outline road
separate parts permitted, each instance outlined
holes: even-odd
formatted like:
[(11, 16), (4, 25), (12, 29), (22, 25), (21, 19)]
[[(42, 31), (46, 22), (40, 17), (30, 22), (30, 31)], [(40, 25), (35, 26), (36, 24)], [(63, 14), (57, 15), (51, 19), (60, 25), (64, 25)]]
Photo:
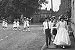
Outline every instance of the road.
[[(3, 30), (1, 26), (0, 27), (0, 50), (41, 50), (41, 49), (45, 42), (45, 35), (43, 34), (42, 27), (39, 25), (31, 25), (30, 28), (31, 31), (30, 32), (22, 31), (23, 30), (23, 26), (21, 26), (21, 30), (14, 31), (12, 28), (12, 25), (9, 25), (8, 28), (9, 29)], [(73, 38), (71, 37), (72, 44), (71, 48), (67, 48), (66, 50), (74, 50), (75, 48), (74, 41), (73, 43)], [(64, 50), (61, 48), (52, 48), (54, 49), (49, 48), (47, 49), (43, 49), (46, 50)], [(52, 46), (52, 45), (51, 44), (51, 46)]]

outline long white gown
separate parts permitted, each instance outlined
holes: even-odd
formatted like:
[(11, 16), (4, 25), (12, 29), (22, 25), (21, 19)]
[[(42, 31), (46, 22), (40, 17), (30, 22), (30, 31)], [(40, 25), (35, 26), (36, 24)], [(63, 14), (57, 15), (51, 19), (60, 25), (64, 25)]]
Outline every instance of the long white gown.
[(67, 21), (61, 22), (62, 21), (58, 22), (57, 26), (58, 30), (57, 28), (57, 33), (53, 43), (57, 45), (71, 45), (71, 42), (69, 37), (68, 30), (64, 27), (67, 25), (66, 22)]

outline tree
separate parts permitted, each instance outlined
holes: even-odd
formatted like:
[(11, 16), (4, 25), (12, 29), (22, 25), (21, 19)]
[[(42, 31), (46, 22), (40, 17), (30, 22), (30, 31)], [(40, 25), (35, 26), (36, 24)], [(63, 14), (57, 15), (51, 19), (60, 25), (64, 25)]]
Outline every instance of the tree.
[(43, 4), (48, 2), (45, 0), (3, 0), (1, 1), (0, 2), (0, 16), (6, 17), (11, 16), (14, 18), (20, 18), (21, 13), (22, 14), (27, 17), (30, 17), (35, 11), (40, 10), (37, 8), (41, 7), (42, 2)]
[(3, 0), (1, 1), (0, 2), (0, 17), (3, 16), (4, 17), (6, 15), (5, 10), (5, 8), (9, 0)]
[(45, 2), (45, 0), (39, 0), (41, 1), (37, 0), (13, 0), (13, 4), (15, 9), (16, 9), (16, 13), (18, 11), (20, 11), (20, 13), (27, 17), (30, 17), (34, 12), (38, 10), (39, 6), (40, 7), (42, 6), (40, 4)]

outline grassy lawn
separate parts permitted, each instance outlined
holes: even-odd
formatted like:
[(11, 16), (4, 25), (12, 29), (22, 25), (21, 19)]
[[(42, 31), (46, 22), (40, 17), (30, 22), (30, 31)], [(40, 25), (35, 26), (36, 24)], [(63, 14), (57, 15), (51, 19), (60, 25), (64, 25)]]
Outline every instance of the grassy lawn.
[(23, 30), (23, 26), (21, 24), (21, 30), (20, 31), (18, 30), (16, 31), (12, 30), (12, 25), (9, 25), (8, 28), (9, 29), (3, 30), (1, 24), (0, 26), (0, 50), (40, 50), (43, 45), (45, 41), (45, 37), (42, 31), (42, 27), (40, 25), (36, 26), (38, 25), (31, 25), (30, 28), (31, 31), (30, 32), (22, 31)]

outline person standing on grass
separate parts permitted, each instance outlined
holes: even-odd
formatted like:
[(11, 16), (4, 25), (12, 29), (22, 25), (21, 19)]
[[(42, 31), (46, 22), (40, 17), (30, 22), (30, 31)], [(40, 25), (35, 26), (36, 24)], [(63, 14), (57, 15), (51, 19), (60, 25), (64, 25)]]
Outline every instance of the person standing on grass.
[(19, 19), (17, 19), (17, 29), (19, 29), (20, 30)]
[(24, 25), (24, 30), (23, 31), (27, 30), (26, 29), (26, 17), (24, 17), (24, 23), (23, 21)]
[(46, 37), (46, 46), (48, 49), (49, 44), (50, 46), (51, 38), (51, 32), (50, 34), (51, 30), (51, 23), (48, 18), (45, 18), (45, 21), (43, 23), (44, 29), (43, 27)]
[(2, 25), (3, 29), (7, 28), (7, 20), (3, 19)]
[(26, 31), (30, 31), (29, 24), (29, 19), (27, 17), (26, 22)]
[(13, 26), (13, 30), (17, 30), (17, 21), (18, 20), (14, 19)]

